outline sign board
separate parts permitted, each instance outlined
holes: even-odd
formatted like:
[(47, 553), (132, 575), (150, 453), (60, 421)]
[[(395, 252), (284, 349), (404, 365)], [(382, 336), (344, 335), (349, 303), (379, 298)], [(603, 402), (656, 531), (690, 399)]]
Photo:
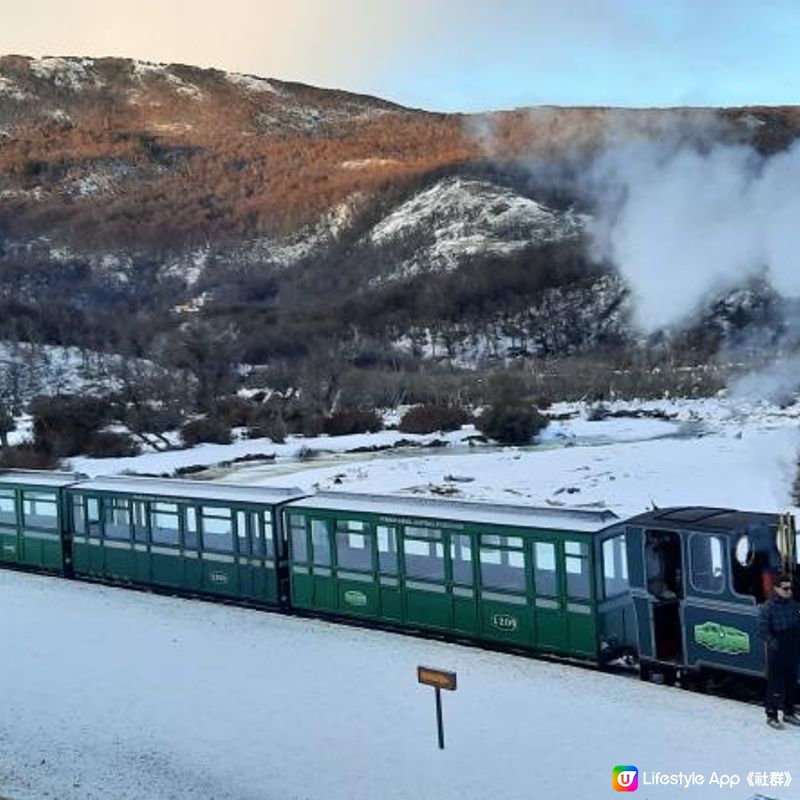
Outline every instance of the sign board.
[(417, 672), (419, 683), (431, 686), (437, 689), (443, 689), (453, 691), (457, 689), (457, 677), (455, 672), (448, 671), (422, 666), (418, 666)]

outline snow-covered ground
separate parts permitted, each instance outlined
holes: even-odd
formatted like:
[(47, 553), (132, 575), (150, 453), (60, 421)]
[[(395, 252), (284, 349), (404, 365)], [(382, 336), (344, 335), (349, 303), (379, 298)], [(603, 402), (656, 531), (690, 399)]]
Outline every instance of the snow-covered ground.
[[(476, 432), (471, 426), (445, 435), (415, 436), (393, 431), (343, 437), (291, 438), (279, 446), (268, 440), (245, 440), (229, 445), (203, 445), (190, 449), (119, 459), (72, 458), (71, 468), (93, 475), (130, 471), (163, 474), (185, 466), (206, 465), (210, 468), (202, 477), (251, 484), (295, 486), (311, 491), (315, 489), (449, 496), (456, 498), (539, 505), (604, 506), (624, 517), (655, 505), (706, 504), (776, 512), (790, 505), (790, 492), (800, 448), (800, 406), (783, 408), (763, 403), (738, 404), (720, 399), (695, 401), (620, 402), (608, 405), (609, 411), (636, 414), (662, 412), (668, 419), (626, 416), (589, 421), (585, 405), (561, 403), (548, 411), (555, 416), (569, 417), (551, 422), (534, 447), (504, 448), (469, 443)], [(403, 440), (421, 445), (439, 440), (447, 446), (427, 449), (391, 446)], [(218, 466), (223, 462), (260, 454), (274, 459)], [(390, 447), (375, 453), (352, 453), (353, 448)]]
[[(632, 678), (399, 636), (239, 609), (0, 571), (0, 686), (5, 687), (0, 726), (0, 798), (74, 800), (193, 800), (368, 800), (611, 799), (611, 769), (617, 765), (636, 765), (640, 771), (639, 798), (749, 798), (755, 792), (743, 784), (728, 790), (709, 783), (712, 775), (795, 771), (791, 787), (766, 787), (762, 794), (782, 800), (800, 799), (800, 732), (767, 730), (758, 707), (640, 683)], [(94, 475), (126, 471), (168, 473), (180, 466), (208, 464), (207, 477), (243, 483), (423, 495), (447, 493), (457, 497), (531, 504), (605, 505), (623, 516), (656, 504), (704, 503), (774, 511), (787, 507), (797, 457), (799, 408), (712, 400), (612, 404), (607, 410), (628, 415), (591, 421), (586, 406), (562, 404), (549, 410), (556, 418), (533, 448), (503, 448), (471, 443), (472, 427), (442, 436), (408, 436), (392, 430), (365, 436), (290, 440), (281, 445), (258, 439), (113, 460), (73, 459), (71, 466)], [(415, 683), (418, 663), (457, 670), (460, 689), (444, 697), (447, 750), (436, 750), (432, 691)], [(645, 775), (696, 771), (706, 782), (688, 789), (645, 784)], [(354, 448), (391, 446), (403, 438), (424, 444), (440, 438), (446, 446), (352, 453)], [(221, 465), (248, 454), (274, 455), (274, 460)]]
[[(747, 798), (746, 775), (751, 771), (792, 773), (792, 786), (764, 789), (764, 794), (784, 800), (800, 799), (800, 731), (767, 730), (757, 707), (638, 682), (630, 678), (439, 643), (258, 612), (0, 571), (3, 712), (0, 716), (0, 795), (15, 800), (195, 800), (546, 800), (600, 800), (617, 796), (611, 789), (612, 767), (635, 764), (640, 770), (639, 798)], [(446, 750), (436, 748), (433, 690), (415, 683), (418, 663), (457, 670), (459, 690), (444, 695)], [(702, 773), (707, 783), (689, 789), (643, 786), (643, 773)], [(734, 790), (708, 785), (713, 772), (738, 775), (743, 782)]]

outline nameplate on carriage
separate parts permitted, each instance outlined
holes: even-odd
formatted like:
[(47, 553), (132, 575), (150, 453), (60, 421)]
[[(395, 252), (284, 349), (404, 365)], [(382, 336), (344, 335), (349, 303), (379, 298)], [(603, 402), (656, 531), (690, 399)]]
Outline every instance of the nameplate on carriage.
[(358, 607), (365, 607), (369, 601), (367, 595), (362, 592), (354, 590), (349, 590), (344, 592), (344, 601), (350, 605)]
[(457, 677), (455, 672), (448, 671), (422, 666), (418, 666), (417, 672), (419, 683), (435, 687), (435, 688), (453, 691), (457, 689)]

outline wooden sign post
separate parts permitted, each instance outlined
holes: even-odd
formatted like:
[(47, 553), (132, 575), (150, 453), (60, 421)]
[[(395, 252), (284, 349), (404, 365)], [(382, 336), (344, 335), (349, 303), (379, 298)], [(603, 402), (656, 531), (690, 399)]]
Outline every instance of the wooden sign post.
[(444, 749), (444, 736), (442, 712), (441, 697), (441, 690), (455, 691), (457, 687), (457, 677), (455, 672), (448, 671), (422, 666), (418, 666), (417, 672), (419, 683), (434, 687), (435, 691), (436, 713), (437, 719), (438, 741), (439, 749)]

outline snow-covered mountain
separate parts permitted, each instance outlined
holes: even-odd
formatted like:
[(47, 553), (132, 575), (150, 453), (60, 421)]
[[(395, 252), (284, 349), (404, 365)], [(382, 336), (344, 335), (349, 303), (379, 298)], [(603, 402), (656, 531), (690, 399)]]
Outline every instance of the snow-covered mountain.
[(582, 217), (573, 211), (558, 211), (508, 188), (483, 180), (468, 179), (457, 176), (443, 179), (416, 194), (392, 210), (370, 231), (369, 240), (373, 245), (395, 247), (406, 251), (390, 273), (381, 277), (385, 280), (406, 278), (428, 271), (451, 271), (458, 268), (466, 258), (489, 255), (502, 257), (520, 252), (534, 245), (577, 239), (582, 229)]
[(131, 348), (138, 356), (151, 351), (192, 318), (238, 327), (244, 360), (253, 363), (304, 358), (334, 346), (355, 360), (382, 348), (469, 365), (521, 355), (564, 355), (626, 340), (626, 287), (607, 267), (590, 262), (584, 236), (592, 210), (582, 199), (533, 180), (530, 164), (555, 164), (565, 153), (585, 159), (612, 136), (654, 137), (675, 126), (699, 125), (705, 131), (767, 151), (784, 148), (800, 132), (800, 115), (795, 108), (707, 110), (701, 115), (688, 110), (538, 109), (479, 115), (436, 114), (401, 107), (377, 98), (222, 71), (110, 58), (32, 58), (0, 57), (0, 339), (38, 340), (64, 346)]

